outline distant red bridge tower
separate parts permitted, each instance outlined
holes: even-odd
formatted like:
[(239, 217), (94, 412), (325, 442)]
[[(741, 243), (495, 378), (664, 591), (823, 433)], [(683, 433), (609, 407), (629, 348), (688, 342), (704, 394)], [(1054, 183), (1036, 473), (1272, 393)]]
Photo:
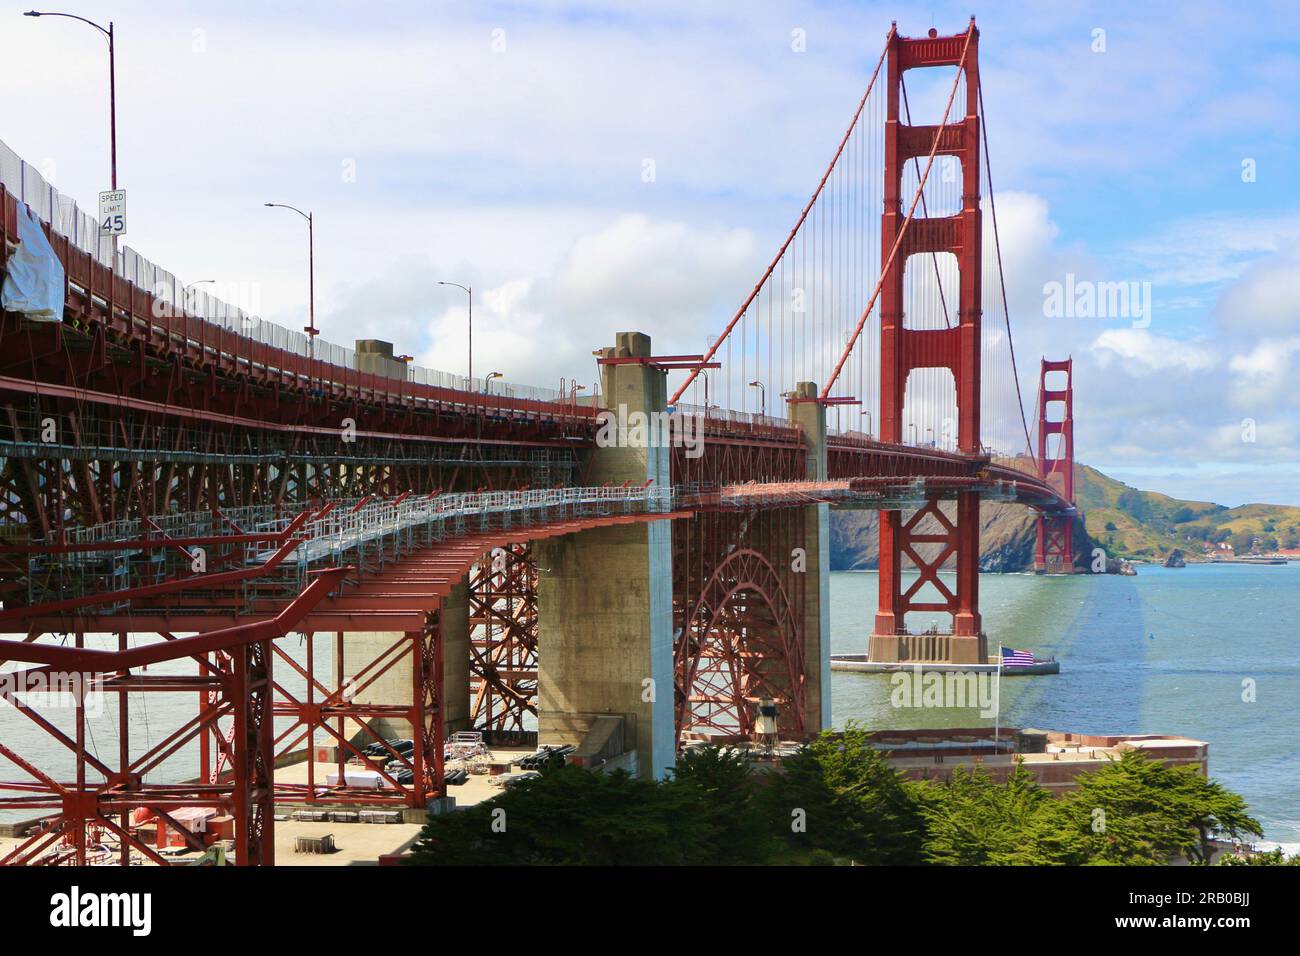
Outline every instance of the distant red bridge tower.
[[(1074, 503), (1074, 443), (1073, 430), (1072, 359), (1054, 361), (1042, 359), (1040, 371), (1037, 441), (1037, 462), (1040, 477), (1058, 489), (1063, 497)], [(1074, 515), (1040, 513), (1037, 519), (1037, 542), (1035, 556), (1035, 570), (1039, 573), (1072, 573), (1074, 569), (1072, 532)], [(1063, 373), (1064, 379), (1059, 388), (1049, 388), (1048, 376), (1055, 373)], [(1058, 440), (1049, 442), (1050, 436), (1059, 436)]]

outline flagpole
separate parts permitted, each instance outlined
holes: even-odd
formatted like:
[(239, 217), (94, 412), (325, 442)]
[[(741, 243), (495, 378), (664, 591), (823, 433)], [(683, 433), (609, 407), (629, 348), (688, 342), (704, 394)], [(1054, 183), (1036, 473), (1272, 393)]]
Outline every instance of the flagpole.
[(996, 665), (997, 667), (995, 683), (995, 696), (996, 700), (995, 709), (995, 755), (998, 751), (998, 746), (1000, 739), (1000, 682), (1002, 670), (1002, 662), (1003, 658), (1001, 641), (999, 641)]

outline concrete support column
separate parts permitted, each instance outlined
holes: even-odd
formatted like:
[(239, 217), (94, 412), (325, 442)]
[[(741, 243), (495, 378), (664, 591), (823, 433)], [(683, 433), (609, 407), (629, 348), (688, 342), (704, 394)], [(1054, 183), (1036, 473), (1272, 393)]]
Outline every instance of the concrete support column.
[[(397, 661), (381, 675), (353, 694), (352, 701), (359, 704), (394, 704), (407, 705), (411, 704), (413, 676), (410, 655), (410, 642), (404, 639), (404, 632), (348, 632), (343, 635), (342, 660), (342, 680), (345, 687), (349, 683), (359, 686), (366, 683), (377, 668), (366, 668), (383, 653), (386, 661), (398, 655)], [(371, 730), (384, 738), (412, 738), (411, 722), (404, 717), (375, 717), (368, 720)], [(360, 724), (350, 719), (345, 724), (344, 735), (355, 744), (363, 745), (372, 741), (372, 736), (364, 731)], [(401, 641), (400, 651), (388, 649)]]
[[(440, 631), (443, 644), (443, 734), (470, 728), (469, 676), (470, 638), (468, 592), (467, 584), (463, 579), (444, 601), (440, 610)], [(356, 703), (401, 705), (411, 703), (414, 674), (407, 640), (406, 651), (387, 671), (353, 698)], [(367, 678), (362, 673), (373, 660), (404, 636), (402, 632), (348, 632), (343, 639), (343, 679)], [(411, 738), (413, 734), (409, 719), (394, 717), (383, 717), (370, 720), (371, 727), (383, 737)], [(347, 728), (347, 736), (355, 742), (362, 728), (354, 724)]]
[(443, 654), (443, 734), (471, 729), (470, 678), (470, 635), (468, 583), (463, 579), (443, 601), (439, 614)]
[[(829, 505), (823, 503), (805, 507), (804, 546), (808, 554), (803, 595), (804, 620), (805, 690), (806, 730), (812, 733), (831, 727), (829, 589)], [(787, 399), (788, 418), (802, 429), (807, 455), (807, 479), (813, 481), (827, 480), (826, 408), (817, 398), (818, 390), (815, 383), (798, 383)]]
[[(660, 777), (675, 764), (671, 536), (670, 521), (587, 530), (534, 545), (538, 568), (539, 650), (538, 712), (540, 743), (580, 743), (599, 715), (623, 716), (626, 745), (635, 746), (637, 770), (644, 777)], [(671, 483), (669, 448), (656, 440), (659, 430), (637, 416), (666, 413), (666, 372), (643, 362), (603, 366), (603, 399), (614, 420), (595, 450), (586, 472), (590, 484), (654, 483), (666, 487)], [(618, 333), (616, 348), (604, 350), (604, 356), (643, 360), (651, 356), (649, 336), (638, 333)]]

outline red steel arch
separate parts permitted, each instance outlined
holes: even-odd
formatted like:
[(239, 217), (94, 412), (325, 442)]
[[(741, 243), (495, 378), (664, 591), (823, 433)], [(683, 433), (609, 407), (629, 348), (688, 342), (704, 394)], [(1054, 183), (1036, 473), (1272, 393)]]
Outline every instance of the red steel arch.
[(777, 704), (781, 731), (801, 738), (805, 730), (803, 628), (778, 571), (761, 552), (750, 548), (733, 550), (713, 572), (689, 610), (676, 653), (678, 735), (691, 732), (743, 736), (752, 734), (756, 699), (770, 696)]

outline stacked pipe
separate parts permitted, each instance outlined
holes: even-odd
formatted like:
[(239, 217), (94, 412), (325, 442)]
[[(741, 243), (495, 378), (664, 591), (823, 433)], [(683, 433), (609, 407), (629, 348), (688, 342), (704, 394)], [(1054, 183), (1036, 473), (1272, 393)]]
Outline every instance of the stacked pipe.
[(518, 761), (518, 767), (527, 770), (539, 769), (548, 764), (554, 759), (562, 763), (567, 755), (576, 751), (576, 747), (572, 745), (558, 746), (554, 745), (540, 746), (537, 752), (525, 757)]

